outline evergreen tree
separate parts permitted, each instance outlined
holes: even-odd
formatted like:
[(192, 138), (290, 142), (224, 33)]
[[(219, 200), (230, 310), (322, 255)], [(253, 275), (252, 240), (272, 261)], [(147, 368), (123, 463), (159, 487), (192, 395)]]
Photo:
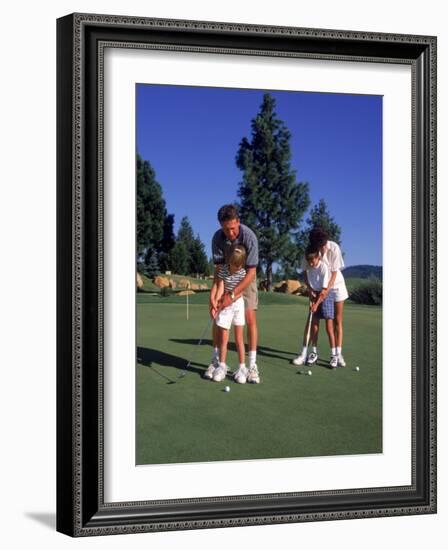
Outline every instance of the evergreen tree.
[(137, 154), (136, 168), (137, 172), (136, 214), (137, 218), (137, 259), (141, 261), (142, 257), (151, 257), (152, 252), (159, 252), (164, 234), (164, 223), (166, 215), (166, 205), (160, 184), (156, 180), (155, 172), (149, 162), (144, 160)]
[(184, 243), (188, 251), (192, 248), (194, 239), (194, 235), (193, 230), (187, 216), (184, 216), (181, 221), (177, 236), (177, 241), (180, 241)]
[(192, 227), (187, 217), (186, 216), (182, 218), (178, 232), (176, 243), (181, 243), (184, 245), (188, 258), (188, 264), (185, 274), (191, 275), (204, 274), (207, 270), (207, 257), (205, 253), (205, 248), (203, 244), (200, 240), (199, 235), (195, 238)]
[(146, 275), (150, 278), (152, 278), (159, 274), (160, 272), (157, 255), (155, 251), (151, 251), (147, 256), (145, 264), (145, 271)]
[(193, 240), (192, 247), (190, 251), (189, 264), (189, 271), (191, 275), (209, 275), (209, 266), (207, 256), (205, 252), (205, 247), (200, 238), (198, 234), (197, 237)]
[(211, 275), (214, 274), (215, 270), (215, 265), (213, 259), (214, 258), (209, 258), (208, 263), (208, 271), (207, 275)]
[(176, 241), (174, 230), (174, 214), (168, 214), (165, 218), (164, 222), (163, 231), (163, 235), (158, 256), (160, 269), (163, 272), (167, 271), (172, 269), (171, 262), (171, 254)]
[(170, 257), (170, 262), (171, 270), (175, 273), (181, 275), (189, 275), (189, 255), (186, 246), (183, 241), (177, 240), (171, 252)]
[(305, 232), (307, 236), (311, 230), (316, 227), (321, 227), (326, 230), (329, 236), (329, 240), (333, 241), (340, 245), (341, 245), (341, 229), (329, 212), (325, 201), (322, 198), (311, 210), (309, 217), (306, 221), (307, 225)]
[(239, 185), (240, 211), (242, 221), (256, 233), (259, 241), (259, 250), (260, 266), (266, 274), (267, 286), (271, 291), (272, 283), (272, 269), (274, 263), (281, 263), (287, 259), (294, 244), (301, 238), (300, 225), (304, 214), (309, 205), (309, 192), (307, 183), (296, 182), (296, 173), (291, 167), (290, 133), (283, 121), (278, 118), (275, 112), (275, 99), (269, 94), (265, 94), (259, 113), (252, 121), (251, 141), (245, 138), (241, 141), (236, 158), (237, 167), (243, 172), (243, 178)]

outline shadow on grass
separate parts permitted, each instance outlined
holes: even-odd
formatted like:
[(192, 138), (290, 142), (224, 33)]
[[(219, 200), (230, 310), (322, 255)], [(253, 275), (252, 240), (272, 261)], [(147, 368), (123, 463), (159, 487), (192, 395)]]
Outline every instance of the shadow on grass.
[[(171, 367), (185, 372), (188, 361), (183, 357), (175, 356), (158, 350), (141, 347), (137, 347), (137, 361), (138, 363), (151, 369), (156, 374), (167, 381), (167, 384), (172, 384), (176, 381), (162, 373), (157, 369), (155, 365)], [(191, 373), (195, 373), (202, 376), (207, 366), (200, 363), (197, 363), (192, 361), (188, 367), (187, 371)]]
[[(170, 340), (171, 342), (183, 344), (188, 345), (197, 346), (199, 342), (199, 340), (195, 339), (181, 339), (171, 338)], [(210, 347), (210, 348), (214, 345), (213, 344), (211, 339), (203, 339), (200, 346), (202, 348)], [(229, 341), (228, 346), (228, 350), (231, 351), (237, 351), (234, 342)], [(211, 350), (210, 349), (210, 354), (211, 354)]]
[[(297, 355), (295, 353), (290, 351), (280, 350), (259, 345), (257, 348), (257, 355), (276, 359), (287, 360), (288, 358), (277, 354), (280, 353), (293, 356)], [(169, 340), (176, 343), (191, 345), (197, 345), (199, 340), (193, 339), (179, 339), (173, 338)], [(213, 346), (211, 339), (203, 339), (200, 347)], [(234, 342), (229, 341), (228, 346), (228, 351), (237, 351), (236, 347)], [(247, 351), (247, 343), (246, 346), (246, 353)]]

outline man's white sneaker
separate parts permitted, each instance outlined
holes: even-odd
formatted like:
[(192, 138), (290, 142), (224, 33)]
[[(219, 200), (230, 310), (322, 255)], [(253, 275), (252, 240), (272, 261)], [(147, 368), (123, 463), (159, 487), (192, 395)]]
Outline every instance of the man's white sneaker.
[(292, 360), (292, 364), (297, 365), (295, 366), (300, 366), (304, 364), (306, 360), (306, 357), (299, 355), (299, 356), (295, 358)]
[(218, 382), (220, 382), (225, 379), (228, 369), (227, 365), (219, 365), (215, 370), (213, 376), (213, 381)]
[(308, 356), (306, 362), (309, 365), (314, 365), (317, 361), (319, 357), (317, 353), (313, 352), (311, 352)]
[(234, 378), (235, 382), (242, 384), (246, 383), (249, 371), (248, 371), (247, 367), (243, 366), (240, 366), (236, 372), (235, 371)]
[(341, 355), (343, 354), (339, 354), (338, 359), (338, 363), (340, 367), (346, 367), (346, 363), (343, 356)]
[(204, 371), (203, 377), (212, 381), (214, 373), (217, 367), (216, 366), (214, 362), (212, 362), (208, 367), (205, 372)]
[(333, 357), (332, 355), (329, 363), (331, 368), (337, 368), (338, 366), (338, 356), (334, 355)]
[(249, 367), (249, 369), (247, 378), (247, 382), (255, 384), (259, 384), (260, 383), (260, 379), (258, 371), (258, 368), (256, 364), (254, 364)]

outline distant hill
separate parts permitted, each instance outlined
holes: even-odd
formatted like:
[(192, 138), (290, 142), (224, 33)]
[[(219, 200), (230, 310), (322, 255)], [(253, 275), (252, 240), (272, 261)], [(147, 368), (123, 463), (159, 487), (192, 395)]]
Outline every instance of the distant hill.
[(382, 280), (382, 266), (366, 265), (357, 265), (353, 266), (348, 266), (343, 270), (343, 274), (345, 278), (358, 278), (365, 279), (371, 277), (375, 277)]

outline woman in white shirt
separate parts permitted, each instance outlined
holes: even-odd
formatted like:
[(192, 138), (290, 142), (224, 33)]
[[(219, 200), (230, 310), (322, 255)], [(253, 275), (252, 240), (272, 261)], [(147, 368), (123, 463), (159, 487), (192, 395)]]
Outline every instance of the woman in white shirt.
[(335, 310), (334, 327), (338, 360), (338, 365), (345, 368), (346, 364), (342, 354), (343, 332), (343, 319), (344, 301), (348, 298), (348, 294), (343, 275), (341, 271), (345, 266), (341, 250), (337, 243), (329, 240), (328, 233), (322, 227), (316, 227), (310, 231), (309, 238), (310, 244), (319, 250), (321, 255), (322, 261), (328, 265), (331, 274), (327, 289), (323, 292), (325, 293), (324, 298), (330, 293), (333, 295), (335, 303)]

